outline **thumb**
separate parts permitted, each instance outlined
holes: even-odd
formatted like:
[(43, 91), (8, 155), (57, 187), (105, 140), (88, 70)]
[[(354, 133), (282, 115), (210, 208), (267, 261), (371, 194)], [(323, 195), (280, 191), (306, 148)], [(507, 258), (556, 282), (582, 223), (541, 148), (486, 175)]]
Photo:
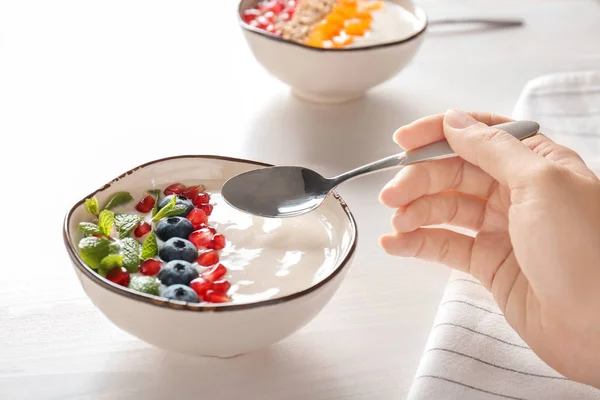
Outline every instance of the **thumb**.
[(445, 136), (453, 150), (463, 159), (477, 166), (501, 183), (513, 187), (518, 184), (523, 173), (536, 169), (543, 165), (546, 161), (543, 157), (535, 153), (517, 139), (508, 133), (496, 128), (485, 125), (464, 112), (455, 110), (450, 110), (445, 113), (443, 124)]

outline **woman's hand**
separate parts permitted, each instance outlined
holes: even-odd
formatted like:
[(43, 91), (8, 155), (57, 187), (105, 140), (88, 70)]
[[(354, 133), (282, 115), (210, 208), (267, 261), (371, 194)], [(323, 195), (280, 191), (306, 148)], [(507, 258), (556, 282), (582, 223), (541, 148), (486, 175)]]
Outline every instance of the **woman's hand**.
[[(488, 126), (511, 121), (495, 115), (450, 111), (445, 114), (425, 118), (398, 130), (393, 137), (402, 148), (411, 149), (445, 138), (460, 157), (411, 165), (402, 169), (380, 194), (381, 203), (397, 210), (392, 220), (395, 233), (381, 237), (381, 245), (390, 254), (438, 262), (472, 274), (490, 290), (509, 323), (545, 362), (568, 378), (600, 388), (600, 181), (575, 152), (557, 144), (540, 134), (521, 142), (505, 132)], [(425, 227), (440, 224), (454, 225), (476, 231), (475, 237), (444, 229)]]

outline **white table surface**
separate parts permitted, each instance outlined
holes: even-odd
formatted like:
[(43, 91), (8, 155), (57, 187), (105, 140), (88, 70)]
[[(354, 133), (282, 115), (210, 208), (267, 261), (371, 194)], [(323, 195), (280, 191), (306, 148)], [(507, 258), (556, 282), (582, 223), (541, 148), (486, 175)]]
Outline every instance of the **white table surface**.
[(443, 266), (389, 257), (377, 247), (377, 237), (388, 230), (391, 212), (378, 203), (376, 194), (391, 174), (374, 175), (346, 184), (339, 190), (356, 215), (361, 237), (352, 271), (333, 300), (319, 316), (297, 334), (270, 348), (229, 360), (191, 358), (160, 351), (117, 329), (95, 309), (82, 291), (62, 245), (61, 222), (70, 204), (129, 168), (155, 158), (184, 153), (210, 153), (251, 158), (267, 162), (304, 164), (331, 175), (397, 151), (390, 134), (398, 127), (417, 118), (453, 107), (488, 110), (509, 115), (524, 82), (541, 74), (600, 67), (600, 2), (589, 0), (433, 0), (420, 2), (432, 18), (447, 16), (522, 16), (528, 21), (526, 28), (485, 33), (442, 35), (431, 30), (415, 61), (400, 75), (358, 101), (334, 107), (309, 104), (292, 97), (286, 87), (266, 74), (251, 56), (236, 25), (233, 0), (161, 2), (157, 1), (0, 0), (0, 139), (2, 234), (3, 243), (0, 282), (0, 399), (186, 399), (401, 399), (407, 394), (449, 273)]

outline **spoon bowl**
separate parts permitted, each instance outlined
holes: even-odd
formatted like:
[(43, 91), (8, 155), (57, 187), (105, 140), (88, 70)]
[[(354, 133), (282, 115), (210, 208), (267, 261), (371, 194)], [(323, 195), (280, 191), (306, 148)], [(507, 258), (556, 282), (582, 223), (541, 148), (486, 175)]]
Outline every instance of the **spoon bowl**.
[[(225, 201), (238, 210), (263, 217), (272, 218), (281, 218), (298, 216), (312, 211), (318, 207), (332, 190), (340, 184), (350, 179), (367, 174), (429, 160), (453, 157), (457, 156), (445, 139), (422, 147), (396, 154), (360, 167), (333, 178), (326, 178), (314, 171), (303, 167), (295, 166), (281, 166), (249, 171), (235, 176), (228, 180), (222, 188), (222, 194)], [(531, 121), (518, 121), (496, 125), (496, 127), (521, 140), (534, 135), (539, 131), (539, 124)]]
[(326, 198), (332, 184), (331, 180), (308, 168), (293, 166), (281, 166), (258, 169), (246, 172), (236, 176), (227, 181), (222, 188), (222, 194), (225, 200), (233, 207), (243, 211), (251, 210), (254, 215), (267, 218), (288, 217), (297, 216), (316, 209)]

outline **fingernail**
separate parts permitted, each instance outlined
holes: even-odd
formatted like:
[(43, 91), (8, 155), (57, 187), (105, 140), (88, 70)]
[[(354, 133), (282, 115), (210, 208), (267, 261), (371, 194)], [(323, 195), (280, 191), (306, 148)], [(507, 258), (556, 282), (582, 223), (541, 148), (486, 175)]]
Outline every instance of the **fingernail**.
[(476, 120), (467, 113), (458, 110), (450, 109), (445, 113), (444, 122), (449, 126), (456, 129), (463, 129), (473, 125), (479, 122)]

